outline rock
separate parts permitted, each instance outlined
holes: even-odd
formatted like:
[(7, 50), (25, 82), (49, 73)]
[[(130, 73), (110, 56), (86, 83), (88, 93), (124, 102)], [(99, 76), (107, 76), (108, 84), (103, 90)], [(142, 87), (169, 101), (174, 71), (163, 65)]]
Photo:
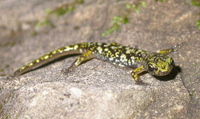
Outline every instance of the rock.
[[(170, 75), (163, 77), (154, 77), (147, 73), (142, 74), (140, 77), (147, 85), (138, 85), (133, 81), (129, 71), (112, 65), (106, 62), (94, 59), (85, 63), (66, 75), (61, 74), (61, 69), (69, 67), (76, 57), (65, 57), (57, 60), (37, 69), (18, 77), (7, 79), (1, 75), (0, 80), (0, 118), (15, 119), (26, 119), (30, 118), (39, 119), (75, 119), (79, 118), (84, 119), (130, 119), (134, 118), (138, 119), (149, 118), (189, 118), (196, 119), (200, 118), (200, 108), (199, 67), (199, 53), (200, 49), (199, 44), (199, 30), (194, 25), (198, 19), (197, 14), (199, 9), (191, 6), (189, 2), (180, 0), (163, 2), (145, 1), (147, 8), (140, 7), (140, 12), (136, 13), (134, 10), (128, 15), (129, 23), (125, 24), (120, 24), (120, 29), (106, 37), (100, 36), (103, 32), (112, 26), (112, 20), (114, 16), (121, 15), (126, 15), (128, 10), (123, 6), (130, 2), (124, 1), (98, 1), (88, 0), (81, 4), (77, 4), (75, 11), (71, 12), (59, 17), (52, 15), (50, 19), (54, 27), (48, 26), (41, 27), (38, 31), (34, 31), (36, 22), (46, 17), (44, 10), (48, 8), (52, 9), (58, 6), (68, 3), (74, 2), (61, 0), (57, 1), (42, 0), (42, 2), (38, 0), (30, 0), (27, 2), (16, 0), (7, 0), (1, 1), (0, 8), (1, 17), (0, 18), (0, 43), (1, 45), (0, 50), (1, 74), (11, 74), (17, 69), (31, 61), (47, 53), (60, 47), (82, 42), (116, 42), (126, 46), (130, 46), (149, 51), (155, 51), (172, 47), (177, 44), (186, 43), (183, 47), (179, 49), (176, 54), (171, 54), (176, 64), (176, 66)], [(6, 42), (14, 41), (14, 45), (2, 45)], [(138, 4), (137, 1), (132, 4)]]

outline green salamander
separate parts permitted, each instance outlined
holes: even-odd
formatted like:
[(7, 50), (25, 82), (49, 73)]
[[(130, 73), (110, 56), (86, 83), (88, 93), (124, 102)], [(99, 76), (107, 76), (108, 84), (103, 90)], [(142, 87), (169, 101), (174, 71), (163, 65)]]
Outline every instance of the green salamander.
[(91, 42), (87, 43), (82, 43), (66, 46), (50, 52), (39, 58), (31, 62), (14, 72), (14, 76), (18, 76), (38, 67), (48, 62), (63, 56), (75, 54), (81, 54), (71, 65), (68, 69), (65, 69), (61, 71), (66, 72), (71, 71), (78, 66), (83, 62), (91, 59), (94, 58), (109, 62), (116, 65), (123, 67), (129, 67), (133, 69), (131, 73), (132, 76), (136, 83), (139, 82), (139, 74), (145, 71), (149, 72), (151, 75), (160, 76), (164, 76), (170, 73), (174, 65), (174, 62), (172, 58), (168, 56), (167, 55), (173, 52), (176, 52), (180, 45), (175, 46), (171, 48), (162, 50), (158, 52), (149, 52), (142, 50), (125, 46), (115, 43), (108, 43), (110, 44), (104, 43)]

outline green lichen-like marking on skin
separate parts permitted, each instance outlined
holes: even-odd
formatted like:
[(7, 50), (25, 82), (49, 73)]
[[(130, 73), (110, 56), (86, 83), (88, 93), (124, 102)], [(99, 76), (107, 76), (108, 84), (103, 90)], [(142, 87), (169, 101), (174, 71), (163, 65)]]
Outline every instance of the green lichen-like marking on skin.
[(63, 69), (62, 72), (65, 73), (71, 71), (78, 66), (83, 62), (91, 59), (94, 58), (109, 62), (113, 64), (117, 65), (121, 67), (128, 67), (133, 69), (132, 73), (131, 74), (133, 78), (136, 82), (139, 82), (139, 74), (145, 71), (149, 72), (152, 75), (158, 76), (162, 76), (166, 75), (170, 73), (174, 65), (173, 59), (167, 55), (173, 52), (176, 52), (181, 45), (178, 45), (171, 48), (162, 50), (158, 52), (149, 52), (142, 50), (130, 47), (119, 45), (121, 44), (113, 43), (104, 43), (90, 42), (88, 43), (82, 43), (66, 46), (50, 52), (39, 58), (31, 62), (14, 72), (14, 76), (18, 76), (31, 70), (43, 65), (48, 62), (63, 56), (74, 54), (81, 54), (71, 65), (68, 69)]

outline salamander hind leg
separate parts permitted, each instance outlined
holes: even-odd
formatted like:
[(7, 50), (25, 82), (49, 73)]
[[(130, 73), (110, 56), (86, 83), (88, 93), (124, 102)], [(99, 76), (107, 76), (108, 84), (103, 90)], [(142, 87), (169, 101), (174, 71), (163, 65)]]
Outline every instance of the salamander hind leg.
[(61, 73), (62, 72), (64, 74), (66, 74), (72, 71), (82, 63), (93, 58), (94, 57), (92, 53), (92, 51), (89, 51), (85, 53), (80, 56), (72, 63), (70, 67), (66, 69), (62, 69)]

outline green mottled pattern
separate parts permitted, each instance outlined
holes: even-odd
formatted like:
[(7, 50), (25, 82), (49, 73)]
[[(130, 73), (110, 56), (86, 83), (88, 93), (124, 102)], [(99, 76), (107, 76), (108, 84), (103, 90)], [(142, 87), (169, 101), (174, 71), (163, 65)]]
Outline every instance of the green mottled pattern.
[(173, 67), (173, 59), (167, 55), (172, 52), (174, 52), (181, 46), (175, 46), (171, 48), (162, 50), (159, 52), (149, 52), (142, 50), (125, 46), (115, 43), (104, 43), (90, 42), (88, 43), (82, 43), (66, 46), (53, 51), (48, 53), (41, 57), (29, 63), (16, 71), (15, 70), (14, 76), (18, 76), (31, 70), (43, 65), (48, 62), (63, 56), (74, 54), (81, 54), (69, 68), (62, 71), (66, 72), (75, 68), (83, 62), (90, 59), (95, 58), (102, 60), (107, 61), (113, 64), (123, 67), (128, 67), (133, 68), (132, 75), (136, 82), (137, 81), (139, 80), (138, 75), (139, 74), (147, 70), (150, 74), (158, 76), (162, 76), (166, 75), (170, 73)]

